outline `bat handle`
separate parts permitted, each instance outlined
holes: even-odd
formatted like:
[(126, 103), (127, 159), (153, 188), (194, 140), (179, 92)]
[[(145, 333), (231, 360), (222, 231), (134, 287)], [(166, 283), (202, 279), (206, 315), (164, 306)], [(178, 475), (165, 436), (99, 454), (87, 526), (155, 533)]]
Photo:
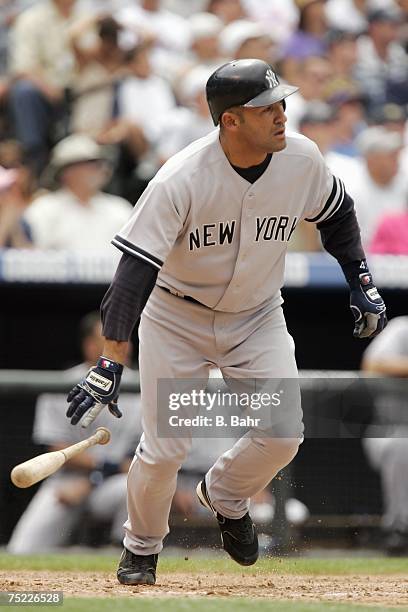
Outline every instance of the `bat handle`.
[(106, 444), (110, 441), (111, 435), (108, 429), (103, 427), (99, 427), (94, 434), (85, 440), (76, 444), (61, 450), (66, 460), (69, 460), (80, 452), (84, 451), (84, 450), (97, 444)]
[(97, 403), (87, 412), (82, 421), (82, 428), (87, 428), (96, 418), (100, 413), (106, 406), (105, 405), (101, 403)]

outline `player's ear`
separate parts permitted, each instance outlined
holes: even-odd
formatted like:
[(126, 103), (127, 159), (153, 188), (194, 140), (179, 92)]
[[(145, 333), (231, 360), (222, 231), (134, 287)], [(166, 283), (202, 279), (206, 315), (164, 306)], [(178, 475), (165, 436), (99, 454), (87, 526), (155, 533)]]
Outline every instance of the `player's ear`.
[(238, 112), (230, 111), (225, 111), (222, 115), (220, 119), (220, 123), (223, 128), (229, 130), (236, 130), (242, 122), (241, 118)]

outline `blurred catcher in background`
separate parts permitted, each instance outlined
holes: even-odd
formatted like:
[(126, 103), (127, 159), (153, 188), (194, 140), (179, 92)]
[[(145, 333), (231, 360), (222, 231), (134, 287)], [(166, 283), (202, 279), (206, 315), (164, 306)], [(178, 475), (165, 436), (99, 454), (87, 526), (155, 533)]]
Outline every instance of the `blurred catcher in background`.
[[(8, 545), (8, 551), (15, 554), (27, 554), (47, 551), (69, 544), (74, 532), (87, 515), (98, 521), (111, 524), (110, 538), (113, 543), (120, 543), (123, 531), (123, 524), (127, 517), (126, 502), (126, 476), (141, 428), (136, 394), (124, 393), (121, 398), (125, 406), (123, 418), (111, 420), (107, 414), (101, 414), (101, 426), (109, 426), (112, 436), (110, 444), (105, 446), (97, 445), (80, 454), (70, 461), (60, 470), (43, 482), (16, 526)], [(58, 450), (86, 438), (90, 432), (71, 426), (65, 417), (66, 403), (65, 394), (41, 394), (37, 401), (33, 437), (35, 442), (45, 446), (48, 451)], [(75, 379), (79, 376), (84, 376), (101, 351), (103, 343), (99, 313), (95, 312), (84, 317), (80, 324), (81, 347), (84, 361), (67, 372)]]

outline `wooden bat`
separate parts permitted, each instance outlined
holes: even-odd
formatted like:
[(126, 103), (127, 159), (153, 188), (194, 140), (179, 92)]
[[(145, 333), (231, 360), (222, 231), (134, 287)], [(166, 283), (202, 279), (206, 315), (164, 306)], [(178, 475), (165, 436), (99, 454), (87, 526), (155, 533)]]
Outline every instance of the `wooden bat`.
[(107, 444), (110, 440), (111, 434), (109, 430), (103, 427), (99, 427), (94, 434), (82, 441), (60, 450), (41, 454), (14, 467), (11, 473), (11, 480), (16, 487), (23, 488), (27, 488), (49, 476), (63, 466), (65, 462), (88, 448), (97, 444)]

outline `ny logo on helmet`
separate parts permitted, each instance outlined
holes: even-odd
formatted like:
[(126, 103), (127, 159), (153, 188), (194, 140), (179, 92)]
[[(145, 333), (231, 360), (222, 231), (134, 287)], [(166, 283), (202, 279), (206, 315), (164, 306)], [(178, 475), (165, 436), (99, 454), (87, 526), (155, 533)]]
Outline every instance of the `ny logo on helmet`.
[(271, 88), (277, 87), (279, 84), (279, 82), (274, 72), (270, 69), (268, 69), (266, 73), (265, 78), (268, 84), (268, 87)]

